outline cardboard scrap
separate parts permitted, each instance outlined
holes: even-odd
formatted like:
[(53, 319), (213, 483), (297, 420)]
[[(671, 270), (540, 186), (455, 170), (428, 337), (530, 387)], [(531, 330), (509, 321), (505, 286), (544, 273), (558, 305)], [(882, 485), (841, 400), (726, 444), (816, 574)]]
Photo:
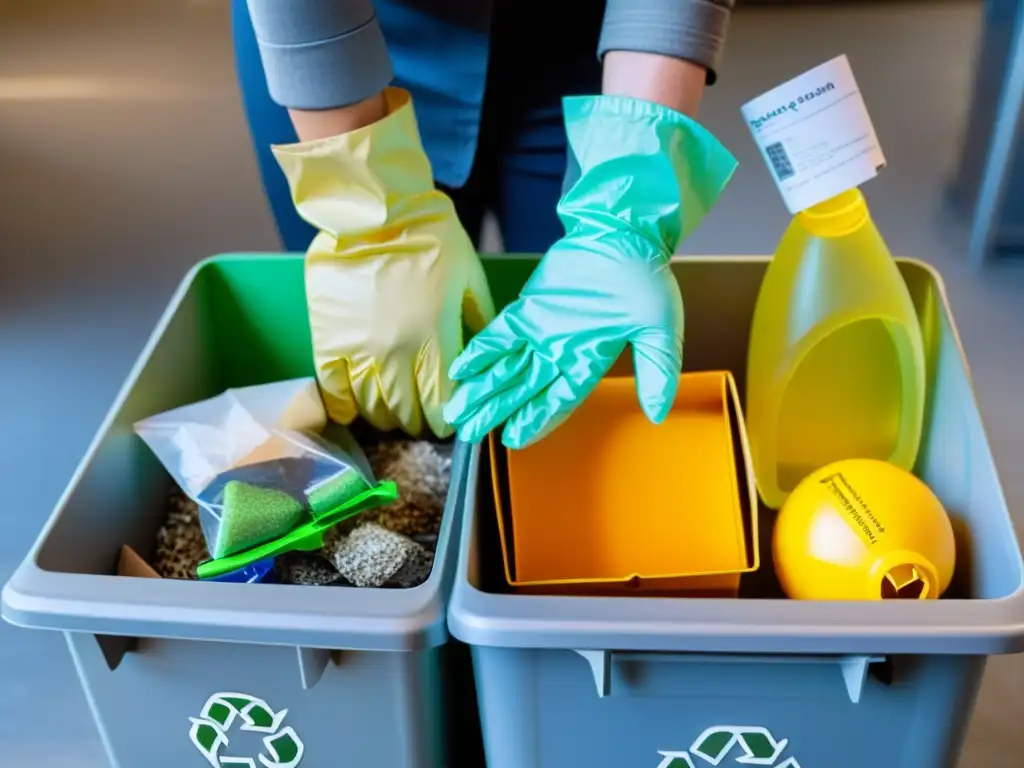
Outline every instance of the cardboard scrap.
[(141, 578), (155, 578), (159, 579), (162, 577), (140, 555), (127, 545), (123, 545), (120, 552), (117, 570), (117, 575), (121, 576)]

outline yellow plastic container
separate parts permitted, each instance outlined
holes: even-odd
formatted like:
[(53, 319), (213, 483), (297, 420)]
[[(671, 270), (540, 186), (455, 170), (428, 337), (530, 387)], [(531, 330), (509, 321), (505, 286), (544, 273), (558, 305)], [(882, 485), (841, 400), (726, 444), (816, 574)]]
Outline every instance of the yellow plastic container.
[(848, 460), (829, 465), (806, 478), (789, 497), (778, 514), (773, 537), (773, 556), (777, 574), (786, 594), (795, 599), (843, 600), (936, 599), (948, 588), (953, 575), (956, 552), (954, 534), (950, 520), (938, 498), (920, 479), (894, 465), (876, 460)]
[(741, 574), (758, 568), (756, 494), (736, 387), (730, 372), (717, 371), (683, 374), (673, 410), (661, 426), (652, 425), (638, 406), (633, 378), (606, 378), (558, 431), (524, 450), (508, 451), (491, 435), (492, 475), (508, 584), (530, 592), (588, 594), (643, 593), (736, 596)]
[(746, 393), (747, 426), (759, 491), (766, 505), (776, 510), (804, 477), (825, 465), (846, 458), (879, 458), (906, 469), (913, 467), (921, 441), (926, 391), (924, 346), (915, 307), (900, 272), (872, 220), (862, 194), (854, 189), (796, 215), (788, 228), (767, 271), (758, 296), (750, 338)]

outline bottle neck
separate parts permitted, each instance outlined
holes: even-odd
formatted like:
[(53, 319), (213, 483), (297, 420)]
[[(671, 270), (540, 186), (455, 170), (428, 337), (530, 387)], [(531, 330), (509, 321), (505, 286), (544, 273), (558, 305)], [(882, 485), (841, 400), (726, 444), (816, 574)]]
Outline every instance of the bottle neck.
[(859, 189), (852, 189), (798, 213), (796, 217), (805, 230), (818, 237), (839, 237), (851, 234), (859, 230), (870, 221), (870, 214), (863, 196)]
[(939, 597), (940, 585), (937, 572), (933, 564), (920, 553), (905, 551), (891, 551), (880, 556), (870, 569), (865, 585), (866, 599), (900, 600), (918, 600), (935, 599)]

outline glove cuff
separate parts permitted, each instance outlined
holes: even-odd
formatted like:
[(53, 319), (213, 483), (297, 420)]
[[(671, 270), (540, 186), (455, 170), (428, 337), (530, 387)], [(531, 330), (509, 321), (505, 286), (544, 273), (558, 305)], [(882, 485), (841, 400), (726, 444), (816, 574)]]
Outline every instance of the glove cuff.
[(568, 233), (581, 223), (606, 225), (613, 218), (662, 244), (669, 256), (700, 222), (719, 198), (738, 165), (732, 155), (714, 136), (695, 121), (674, 110), (652, 102), (620, 96), (582, 96), (563, 99), (563, 108), (570, 153), (569, 168), (578, 168), (580, 174), (559, 203), (558, 210)]
[[(381, 120), (350, 132), (318, 140), (273, 146), (272, 151), (288, 182), (294, 204), (301, 216), (314, 226), (333, 235), (354, 234), (397, 222), (412, 199), (423, 209), (435, 195), (447, 202), (447, 198), (435, 190), (432, 170), (422, 145), (410, 93), (400, 88), (388, 88), (384, 91), (389, 113)], [(342, 208), (346, 215), (338, 216)]]

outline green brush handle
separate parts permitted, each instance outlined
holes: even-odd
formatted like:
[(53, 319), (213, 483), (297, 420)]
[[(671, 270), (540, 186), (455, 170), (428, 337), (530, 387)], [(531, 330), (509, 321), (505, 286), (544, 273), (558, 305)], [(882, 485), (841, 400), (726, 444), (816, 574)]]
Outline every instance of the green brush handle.
[(334, 510), (296, 528), (279, 538), (228, 557), (205, 561), (198, 566), (197, 573), (200, 580), (215, 578), (240, 569), (252, 563), (292, 551), (312, 551), (323, 547), (323, 535), (331, 527), (361, 512), (393, 502), (398, 498), (398, 487), (394, 481), (386, 480), (354, 497)]

